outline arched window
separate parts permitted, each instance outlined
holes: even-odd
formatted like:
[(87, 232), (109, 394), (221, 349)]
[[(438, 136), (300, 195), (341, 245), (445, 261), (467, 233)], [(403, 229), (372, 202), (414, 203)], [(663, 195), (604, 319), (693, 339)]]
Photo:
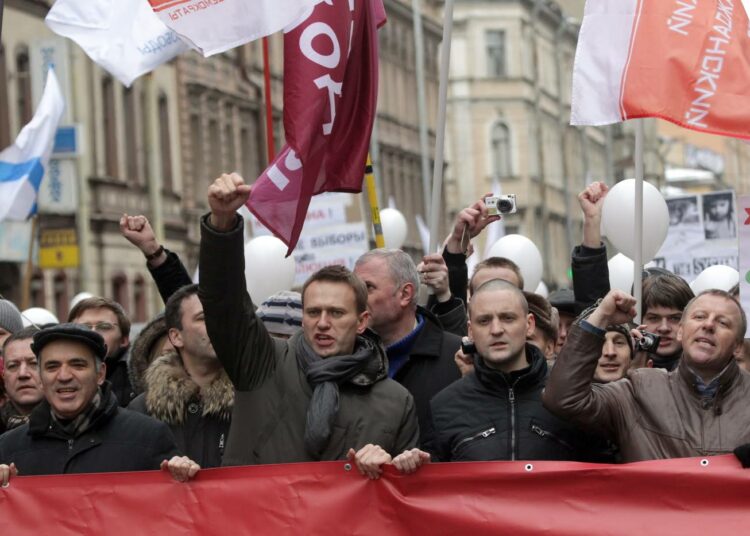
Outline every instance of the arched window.
[(33, 115), (33, 107), (31, 86), (30, 67), (29, 53), (27, 47), (18, 47), (15, 58), (16, 64), (17, 108), (19, 115), (19, 131), (24, 125), (30, 121)]
[(55, 313), (58, 318), (62, 321), (68, 316), (69, 303), (68, 292), (68, 280), (67, 276), (64, 272), (60, 271), (54, 275), (53, 282), (53, 289)]
[(45, 298), (45, 289), (43, 273), (39, 268), (35, 268), (30, 279), (30, 300), (31, 306), (40, 307), (46, 307)]
[(105, 171), (108, 176), (115, 177), (119, 176), (118, 167), (117, 133), (116, 118), (115, 91), (115, 86), (112, 77), (107, 76), (102, 79), (101, 85), (103, 109), (103, 124), (105, 147)]
[(163, 190), (171, 192), (174, 190), (173, 183), (173, 175), (171, 155), (171, 144), (168, 100), (166, 95), (162, 93), (159, 97), (158, 102), (159, 130), (159, 143), (161, 155), (161, 167), (163, 182)]
[(125, 129), (125, 154), (127, 155), (125, 160), (127, 177), (126, 175), (126, 181), (131, 184), (142, 184), (140, 173), (138, 153), (138, 140), (136, 102), (136, 91), (132, 88), (124, 88), (123, 95), (123, 102), (124, 112), (123, 116)]
[(140, 275), (137, 275), (134, 280), (133, 298), (134, 304), (134, 316), (133, 320), (136, 322), (146, 322), (147, 318), (146, 305), (146, 286), (144, 278)]
[(491, 136), (492, 169), (493, 177), (498, 179), (512, 175), (510, 140), (510, 131), (508, 127), (505, 123), (499, 122), (493, 125)]
[(113, 276), (111, 281), (112, 295), (112, 299), (122, 305), (123, 309), (129, 314), (128, 285), (126, 274), (118, 273)]
[(0, 42), (0, 147), (0, 151), (10, 145), (10, 121), (8, 101), (8, 92), (7, 87), (8, 81), (5, 48)]

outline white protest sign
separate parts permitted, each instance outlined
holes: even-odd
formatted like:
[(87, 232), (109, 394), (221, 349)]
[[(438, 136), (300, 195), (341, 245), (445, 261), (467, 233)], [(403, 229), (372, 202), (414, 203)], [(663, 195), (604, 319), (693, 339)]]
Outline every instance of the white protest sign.
[[(739, 233), (740, 252), (739, 265), (740, 297), (741, 304), (746, 313), (750, 312), (750, 194), (737, 197)], [(747, 330), (744, 338), (750, 338), (750, 325)]]

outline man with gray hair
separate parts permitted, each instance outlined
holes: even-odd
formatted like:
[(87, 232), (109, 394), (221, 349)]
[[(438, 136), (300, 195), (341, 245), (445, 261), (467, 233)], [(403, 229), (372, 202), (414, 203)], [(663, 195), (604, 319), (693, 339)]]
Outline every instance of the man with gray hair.
[(420, 281), (420, 275), (414, 262), (408, 254), (400, 250), (381, 248), (364, 253), (356, 262), (354, 271), (364, 282), (368, 291), (368, 309), (370, 313), (370, 326), (380, 337), (386, 349), (389, 363), (389, 376), (407, 388), (414, 398), (421, 431), (426, 426), (430, 399), (445, 387), (460, 378), (460, 372), (454, 361), (454, 356), (461, 343), (460, 337), (445, 331), (436, 316), (423, 307), (417, 305)]

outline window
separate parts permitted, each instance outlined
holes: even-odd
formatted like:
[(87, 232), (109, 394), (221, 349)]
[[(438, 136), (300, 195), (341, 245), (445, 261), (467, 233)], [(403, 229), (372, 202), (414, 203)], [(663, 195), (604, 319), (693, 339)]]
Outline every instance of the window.
[(103, 113), (103, 123), (105, 147), (105, 173), (110, 177), (115, 177), (119, 176), (118, 169), (117, 134), (116, 123), (115, 96), (115, 88), (113, 79), (108, 76), (102, 79), (101, 87), (102, 91)]
[(39, 268), (35, 268), (32, 274), (30, 282), (30, 301), (32, 306), (39, 307), (45, 307), (45, 289), (43, 273)]
[(163, 183), (163, 189), (170, 192), (174, 190), (173, 179), (171, 153), (171, 145), (169, 117), (168, 102), (166, 95), (160, 94), (158, 102), (159, 126), (159, 138), (161, 157), (161, 168)]
[(134, 322), (147, 322), (146, 301), (146, 287), (144, 278), (140, 275), (136, 275), (134, 282), (133, 298), (134, 304)]
[(129, 306), (127, 282), (127, 278), (124, 274), (120, 273), (113, 276), (111, 281), (112, 289), (112, 299), (120, 304), (126, 312), (129, 313)]
[(64, 272), (57, 272), (54, 277), (53, 282), (53, 287), (55, 314), (59, 319), (67, 318), (69, 305), (67, 277)]
[(17, 93), (17, 108), (19, 115), (19, 130), (30, 121), (33, 115), (33, 108), (31, 86), (30, 69), (29, 54), (27, 48), (23, 47), (18, 50), (16, 57), (16, 71)]
[(10, 121), (8, 101), (6, 57), (4, 47), (0, 42), (0, 151), (10, 145)]
[(490, 77), (502, 77), (506, 76), (506, 62), (505, 58), (506, 54), (505, 45), (505, 32), (501, 30), (491, 30), (486, 32), (487, 62), (487, 75)]
[(492, 127), (491, 142), (492, 168), (493, 178), (499, 179), (511, 176), (512, 175), (510, 159), (511, 158), (510, 143), (510, 132), (508, 127), (505, 123), (498, 122)]
[(135, 91), (131, 88), (125, 88), (123, 97), (125, 130), (125, 145), (127, 182), (138, 184), (142, 183), (139, 172), (138, 158), (136, 114), (136, 96)]

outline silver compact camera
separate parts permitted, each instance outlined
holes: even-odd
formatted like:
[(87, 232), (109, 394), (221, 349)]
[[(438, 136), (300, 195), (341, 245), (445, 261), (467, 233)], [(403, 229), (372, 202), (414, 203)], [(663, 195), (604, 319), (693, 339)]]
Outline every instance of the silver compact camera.
[(492, 196), (485, 197), (484, 202), (488, 211), (488, 215), (493, 216), (503, 214), (512, 214), (517, 212), (516, 199), (516, 194), (506, 194), (508, 195)]

